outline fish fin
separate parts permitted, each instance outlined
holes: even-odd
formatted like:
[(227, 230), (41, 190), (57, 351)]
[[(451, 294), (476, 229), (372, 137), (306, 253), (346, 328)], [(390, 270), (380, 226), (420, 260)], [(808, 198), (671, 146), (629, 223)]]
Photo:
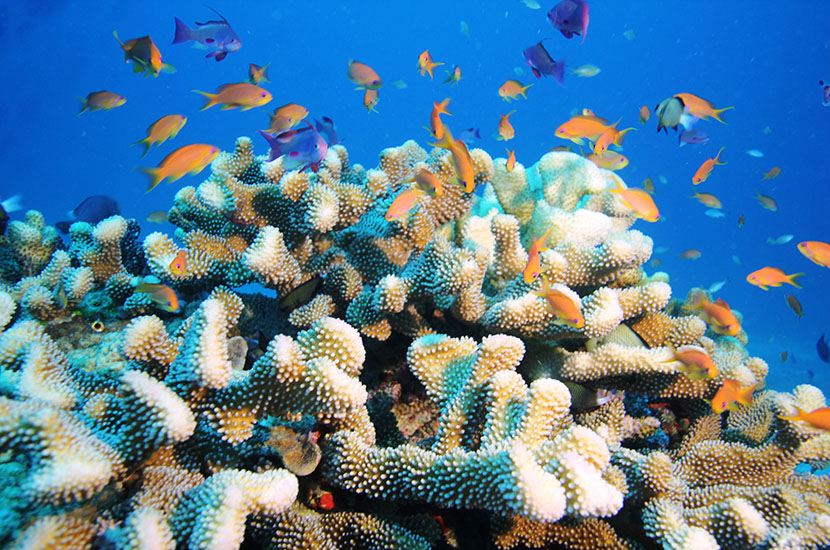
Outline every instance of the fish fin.
[(618, 132), (614, 140), (614, 145), (621, 147), (623, 138), (628, 132), (632, 131), (636, 131), (636, 128), (632, 127), (630, 127), (622, 130)]
[(133, 143), (132, 146), (138, 145), (140, 144), (144, 146), (144, 149), (141, 155), (141, 159), (142, 158), (149, 152), (151, 145), (150, 141), (149, 143), (149, 138), (145, 138), (143, 139)]
[(175, 29), (174, 33), (173, 44), (177, 44), (189, 41), (191, 40), (192, 32), (190, 28), (183, 21), (176, 17), (174, 17), (175, 23)]
[(712, 118), (724, 124), (728, 124), (720, 117), (720, 114), (724, 112), (729, 110), (734, 109), (734, 106), (730, 106), (725, 108), (719, 109), (714, 109), (712, 114)]
[(82, 102), (82, 107), (75, 116), (79, 116), (86, 111), (89, 110), (89, 106), (85, 98), (79, 98), (81, 97), (77, 98)]
[(171, 74), (176, 72), (176, 68), (175, 67), (171, 65), (166, 63), (162, 63), (160, 70), (160, 72), (164, 72), (168, 74)]
[(539, 70), (535, 68), (532, 67), (531, 70), (534, 75), (536, 78), (540, 78), (541, 76), (541, 74)]
[(779, 415), (778, 418), (785, 420), (791, 421), (798, 420), (802, 420), (805, 413), (800, 407), (794, 406), (797, 413), (796, 415)]
[(736, 400), (740, 403), (744, 405), (748, 405), (751, 403), (755, 385), (752, 385), (738, 390)]
[(452, 114), (447, 109), (448, 105), (450, 101), (450, 98), (446, 98), (440, 102), (434, 102), (433, 104), (438, 114), (442, 114), (452, 116)]
[(725, 149), (725, 147), (721, 147), (718, 152), (715, 158), (713, 159), (716, 165), (724, 165), (728, 163), (720, 161), (720, 156)]
[(207, 109), (218, 103), (216, 100), (218, 94), (214, 94), (198, 90), (192, 90), (193, 92), (201, 95), (208, 99), (207, 103), (199, 110), (203, 110), (202, 111)]
[(554, 70), (552, 75), (557, 81), (560, 85), (564, 85), (564, 74), (566, 66), (564, 60), (562, 60), (558, 63), (554, 62), (555, 64)]
[(0, 205), (7, 213), (12, 213), (23, 209), (21, 201), (22, 196), (19, 194), (17, 194), (3, 201)]
[(800, 273), (795, 273), (788, 276), (787, 278), (787, 282), (793, 286), (797, 288), (802, 288), (800, 285), (795, 282), (795, 279), (803, 276), (806, 274), (803, 272), (798, 272)]
[(219, 53), (214, 57), (214, 58), (216, 62), (219, 62), (223, 60), (227, 57), (228, 53), (227, 51), (223, 51)]
[(123, 49), (124, 43), (119, 37), (117, 33), (117, 30), (113, 30), (113, 32), (112, 33), (114, 37), (119, 43), (122, 47)]
[(145, 173), (150, 177), (150, 183), (146, 191), (149, 192), (157, 186), (161, 181), (163, 177), (159, 168), (142, 168), (141, 170)]

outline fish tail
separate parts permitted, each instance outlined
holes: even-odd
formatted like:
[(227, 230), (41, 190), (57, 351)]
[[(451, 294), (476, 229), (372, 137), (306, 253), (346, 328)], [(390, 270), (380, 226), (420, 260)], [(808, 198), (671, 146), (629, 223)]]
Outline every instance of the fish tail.
[(449, 150), (451, 147), (454, 141), (450, 132), (449, 129), (445, 128), (443, 136), (432, 146), (436, 147)]
[(532, 83), (520, 88), (520, 94), (523, 98), (527, 99), (526, 91), (531, 87), (534, 85)]
[(561, 62), (555, 64), (554, 70), (552, 75), (560, 84), (564, 84), (565, 62), (563, 59)]
[(142, 168), (141, 170), (147, 174), (150, 179), (150, 183), (146, 191), (149, 192), (157, 186), (164, 178), (159, 168)]
[(614, 139), (614, 145), (618, 146), (618, 147), (622, 145), (623, 138), (628, 132), (637, 130), (633, 127), (629, 127), (622, 130), (617, 133)]
[(7, 213), (12, 213), (21, 210), (23, 207), (21, 201), (22, 197), (19, 193), (3, 201), (0, 205)]
[(175, 24), (175, 29), (174, 33), (173, 44), (177, 44), (185, 42), (191, 40), (191, 29), (180, 19), (174, 16)]
[(124, 44), (119, 37), (117, 33), (117, 30), (113, 30), (112, 34), (113, 34), (114, 37), (119, 43), (122, 47), (123, 49)]
[(739, 389), (737, 393), (736, 400), (743, 405), (748, 405), (752, 402), (752, 397), (755, 387), (754, 385)]
[(434, 103), (434, 107), (437, 113), (452, 116), (452, 115), (447, 109), (448, 105), (450, 101), (450, 98), (446, 98), (439, 103)]
[(803, 410), (796, 406), (794, 406), (795, 410), (796, 410), (797, 414), (793, 415), (779, 415), (778, 417), (781, 419), (790, 421), (797, 420), (802, 420), (805, 414)]
[(143, 145), (144, 149), (141, 155), (142, 159), (149, 151), (151, 147), (151, 144), (148, 137), (133, 143), (132, 145)]
[(177, 72), (175, 67), (171, 65), (163, 62), (160, 68), (160, 72), (164, 72), (170, 74)]
[(712, 118), (722, 123), (727, 124), (720, 116), (720, 114), (724, 112), (729, 110), (734, 109), (734, 106), (730, 106), (725, 108), (719, 109), (714, 109), (712, 112)]
[(205, 110), (219, 103), (217, 100), (218, 94), (214, 94), (198, 90), (192, 90), (193, 92), (201, 95), (208, 99), (207, 103), (199, 110)]
[(79, 98), (81, 97), (77, 98), (81, 101), (82, 105), (81, 109), (80, 109), (76, 115), (76, 116), (80, 116), (85, 111), (89, 110), (89, 106), (87, 101), (86, 98)]
[(715, 158), (713, 159), (716, 165), (724, 165), (727, 163), (725, 162), (720, 161), (720, 156), (725, 149), (725, 147), (721, 147), (718, 152)]
[(800, 285), (795, 282), (795, 278), (796, 279), (806, 274), (803, 272), (798, 272), (800, 273), (795, 273), (788, 276), (787, 277), (787, 282), (793, 286), (797, 288), (802, 288)]

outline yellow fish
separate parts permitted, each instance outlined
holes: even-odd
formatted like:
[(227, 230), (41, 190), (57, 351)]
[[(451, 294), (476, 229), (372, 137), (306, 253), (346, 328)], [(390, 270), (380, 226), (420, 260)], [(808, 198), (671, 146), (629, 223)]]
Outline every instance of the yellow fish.
[(433, 77), (433, 69), (444, 64), (445, 63), (440, 62), (434, 62), (428, 50), (424, 50), (418, 57), (418, 67), (421, 77), (428, 73), (431, 79)]
[(515, 138), (515, 130), (509, 120), (509, 117), (516, 112), (515, 110), (500, 116), (500, 120), (498, 124), (498, 132), (499, 136), (497, 139), (506, 141)]
[(217, 93), (210, 93), (197, 90), (192, 90), (208, 99), (208, 100), (201, 110), (207, 109), (215, 105), (222, 105), (222, 110), (227, 110), (239, 107), (244, 111), (264, 105), (270, 102), (272, 98), (272, 94), (266, 90), (256, 85), (245, 82), (240, 83), (226, 84), (219, 87)]
[(363, 103), (364, 107), (370, 112), (378, 112), (375, 108), (379, 101), (379, 93), (377, 89), (367, 88), (364, 92)]
[(77, 114), (79, 115), (88, 110), (92, 111), (99, 110), (110, 110), (123, 105), (127, 102), (124, 96), (108, 91), (98, 91), (88, 94), (85, 98), (81, 99), (82, 103), (82, 108)]
[(527, 99), (526, 91), (534, 84), (523, 85), (519, 80), (507, 80), (498, 88), (498, 94), (503, 100), (508, 102), (517, 99), (521, 96), (522, 98)]
[(179, 311), (180, 307), (176, 293), (168, 286), (161, 284), (141, 283), (135, 288), (135, 292), (147, 295), (153, 304), (164, 311), (174, 313)]
[(138, 141), (133, 145), (144, 144), (144, 150), (141, 156), (144, 157), (147, 153), (152, 145), (159, 145), (176, 136), (186, 123), (188, 118), (183, 115), (174, 114), (163, 116), (150, 125), (147, 130), (147, 136), (143, 139)]

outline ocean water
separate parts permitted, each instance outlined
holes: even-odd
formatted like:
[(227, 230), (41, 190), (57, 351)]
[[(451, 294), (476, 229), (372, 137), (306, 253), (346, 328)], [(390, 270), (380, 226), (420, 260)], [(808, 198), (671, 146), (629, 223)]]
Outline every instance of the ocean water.
[[(168, 208), (181, 185), (197, 185), (207, 173), (160, 186), (148, 194), (140, 167), (153, 166), (178, 145), (203, 142), (231, 150), (236, 136), (251, 135), (260, 154), (268, 147), (255, 133), (266, 126), (271, 108), (292, 101), (308, 106), (313, 117), (332, 116), (353, 161), (374, 167), (380, 150), (412, 138), (424, 146), (430, 141), (425, 130), (433, 101), (451, 97), (452, 128), (480, 127), (483, 140), (475, 145), (503, 157), (506, 144), (494, 139), (499, 115), (512, 109), (516, 138), (507, 144), (527, 166), (555, 146), (568, 144), (554, 136), (554, 129), (583, 107), (637, 129), (626, 138), (623, 151), (632, 163), (618, 174), (631, 186), (652, 177), (663, 221), (635, 225), (668, 251), (657, 255), (679, 298), (692, 287), (727, 281), (717, 295), (743, 314), (751, 352), (770, 362), (769, 386), (782, 391), (810, 379), (827, 392), (830, 388), (830, 366), (818, 361), (815, 340), (830, 327), (830, 271), (804, 259), (794, 246), (801, 240), (830, 240), (829, 183), (830, 108), (821, 106), (819, 79), (830, 79), (830, 4), (824, 2), (718, 1), (593, 1), (587, 40), (566, 40), (546, 22), (550, 1), (535, 11), (519, 1), (321, 2), (214, 2), (243, 40), (242, 49), (218, 63), (188, 45), (171, 45), (174, 15), (190, 22), (213, 17), (203, 2), (68, 2), (52, 1), (3, 2), (0, 6), (0, 58), (5, 76), (0, 129), (0, 197), (22, 192), (25, 207), (42, 211), (52, 224), (88, 195), (104, 193), (118, 199), (124, 215), (142, 220), (151, 211)], [(708, 121), (697, 124), (712, 137), (706, 145), (678, 147), (676, 133), (656, 134), (654, 118), (645, 127), (637, 121), (640, 105), (652, 106), (676, 92), (690, 92), (733, 109), (723, 115), (728, 124)], [(192, 89), (211, 91), (224, 83), (244, 81), (250, 63), (270, 64), (272, 104), (248, 111), (199, 110), (203, 101)], [(133, 73), (112, 35), (114, 29), (125, 39), (150, 34), (176, 72), (149, 79)], [(571, 67), (592, 63), (602, 69), (593, 79), (567, 75), (563, 87), (551, 79), (535, 79), (527, 70), (521, 50), (542, 39), (553, 56)], [(371, 64), (384, 80), (376, 113), (368, 113), (345, 73), (350, 57)], [(171, 113), (184, 114), (190, 119), (178, 137), (140, 159), (141, 148), (131, 146), (159, 116)], [(768, 265), (804, 274), (802, 290), (786, 287), (762, 291), (744, 281), (749, 272)], [(128, 97), (122, 108), (77, 116), (79, 98), (94, 90), (110, 90)], [(496, 92), (508, 77), (534, 84), (526, 99), (507, 105)], [(690, 182), (695, 169), (722, 146), (726, 165), (717, 167), (708, 181), (695, 189)], [(724, 203), (724, 219), (711, 219), (690, 195), (695, 191), (715, 193)], [(417, 75), (416, 58), (425, 48), (446, 65), (437, 69), (434, 81)], [(444, 68), (460, 65), (463, 79), (456, 87), (444, 84)], [(778, 212), (764, 211), (753, 197), (759, 192), (776, 197)], [(798, 320), (784, 300), (792, 292), (804, 306), (804, 317)], [(765, 239), (791, 233), (795, 239), (785, 246), (769, 246)], [(692, 247), (703, 252), (697, 261), (682, 260), (679, 253)], [(777, 165), (782, 174), (771, 182), (762, 181), (762, 174)], [(783, 350), (796, 357), (782, 364), (778, 356)], [(746, 155), (748, 148), (763, 151), (763, 159)], [(144, 224), (145, 231), (174, 229)], [(740, 213), (747, 218), (742, 230), (736, 223)], [(398, 80), (407, 83), (403, 90), (391, 85)]]

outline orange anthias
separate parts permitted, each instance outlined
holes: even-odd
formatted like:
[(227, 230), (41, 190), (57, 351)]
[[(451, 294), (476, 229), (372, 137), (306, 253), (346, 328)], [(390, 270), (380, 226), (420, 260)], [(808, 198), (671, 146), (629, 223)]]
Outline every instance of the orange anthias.
[(567, 288), (563, 285), (554, 285), (551, 287), (545, 277), (543, 277), (542, 289), (534, 293), (538, 296), (545, 298), (548, 307), (556, 316), (558, 320), (564, 324), (573, 328), (583, 328), (585, 324), (585, 320), (581, 311), (581, 303), (578, 298), (571, 295)]
[(430, 127), (432, 135), (437, 139), (441, 140), (444, 136), (444, 127), (440, 116), (441, 114), (452, 116), (452, 115), (447, 109), (451, 98), (447, 98), (439, 103), (437, 102), (433, 102), (433, 108), (430, 117)]
[(797, 246), (798, 250), (806, 257), (818, 265), (830, 268), (830, 243), (818, 241), (802, 241)]
[(468, 149), (463, 141), (454, 139), (449, 129), (445, 128), (444, 136), (434, 146), (450, 151), (454, 169), (456, 174), (456, 178), (460, 184), (464, 187), (467, 193), (475, 191), (475, 174), (473, 166), (473, 162)]
[(636, 217), (649, 222), (654, 222), (659, 221), (660, 217), (659, 211), (650, 194), (641, 189), (631, 188), (624, 188), (620, 181), (617, 179), (617, 188), (609, 190), (612, 194), (616, 194), (627, 208), (631, 209), (634, 213)]
[(443, 193), (443, 184), (439, 178), (425, 166), (421, 166), (416, 171), (412, 181), (414, 181), (417, 188), (427, 193), (432, 196), (441, 196)]
[(418, 202), (419, 198), (424, 195), (424, 192), (417, 188), (407, 188), (396, 197), (385, 214), (386, 221), (393, 221), (402, 217), (411, 211)]
[(802, 421), (806, 422), (812, 426), (824, 430), (830, 430), (830, 407), (822, 407), (809, 412), (806, 412), (795, 406), (797, 414), (789, 416), (783, 415), (778, 417), (784, 420), (793, 421)]
[(519, 96), (527, 100), (526, 92), (532, 84), (525, 86), (520, 82), (516, 80), (507, 80), (498, 88), (498, 94), (503, 100), (508, 102), (512, 100), (516, 100)]
[(190, 144), (182, 147), (167, 155), (156, 168), (147, 168), (141, 169), (149, 175), (151, 180), (148, 188), (148, 192), (165, 179), (169, 179), (172, 183), (188, 174), (194, 175), (200, 172), (213, 161), (220, 152), (218, 147), (206, 144)]
[(723, 299), (719, 298), (714, 302), (709, 301), (705, 295), (701, 294), (696, 301), (692, 303), (689, 307), (694, 310), (698, 310), (703, 313), (706, 321), (716, 333), (731, 336), (735, 336), (739, 334), (742, 328), (740, 323), (728, 304)]
[(498, 139), (506, 141), (515, 138), (515, 130), (509, 120), (510, 116), (515, 113), (515, 111), (511, 111), (506, 114), (500, 116), (500, 120), (498, 124), (498, 131), (499, 137)]
[(289, 103), (276, 108), (270, 118), (269, 128), (267, 132), (273, 134), (278, 134), (295, 127), (308, 116), (309, 112), (307, 108), (299, 104), (293, 103)]
[(507, 172), (512, 172), (515, 166), (516, 161), (515, 150), (507, 150), (508, 156), (506, 162), (506, 168)]
[(169, 267), (170, 272), (174, 275), (179, 276), (185, 275), (187, 268), (187, 255), (185, 250), (179, 250), (179, 251), (172, 261), (170, 262)]
[(747, 406), (751, 403), (754, 386), (745, 387), (741, 387), (738, 381), (731, 379), (726, 379), (721, 387), (714, 396), (711, 403), (714, 414), (720, 414), (727, 410), (731, 411), (735, 411), (739, 409), (739, 405)]
[(691, 93), (679, 93), (674, 96), (682, 101), (688, 113), (697, 118), (703, 119), (712, 118), (724, 124), (726, 122), (720, 118), (720, 114), (735, 107), (730, 106), (725, 108), (718, 109), (710, 102)]
[(370, 112), (378, 112), (375, 108), (379, 101), (379, 91), (376, 89), (367, 88), (364, 92), (363, 103), (364, 107)]
[(164, 142), (175, 137), (187, 122), (187, 117), (181, 115), (175, 114), (161, 117), (148, 127), (147, 132), (147, 136), (134, 144), (143, 144), (145, 148), (142, 157), (146, 155), (152, 145), (159, 145)]
[(428, 50), (424, 50), (418, 57), (418, 67), (421, 77), (428, 73), (431, 79), (433, 76), (433, 69), (444, 64), (445, 63), (440, 62), (433, 62), (431, 55)]
[(701, 380), (714, 378), (718, 375), (718, 370), (714, 362), (708, 354), (702, 349), (692, 346), (682, 346), (675, 351), (674, 359), (684, 365), (679, 370), (685, 374), (690, 380)]
[(541, 274), (541, 264), (540, 253), (546, 250), (545, 243), (553, 227), (551, 227), (540, 237), (532, 242), (528, 252), (528, 260), (525, 268), (523, 272), (523, 279), (525, 283), (529, 284), (534, 282)]
[(135, 289), (136, 293), (145, 294), (152, 302), (156, 306), (164, 311), (173, 313), (179, 311), (180, 307), (176, 293), (169, 287), (163, 284), (141, 283)]
[(747, 282), (764, 290), (768, 290), (769, 287), (779, 287), (783, 284), (789, 284), (797, 288), (801, 288), (795, 281), (796, 278), (804, 275), (804, 273), (796, 273), (788, 275), (784, 273), (781, 269), (767, 266), (751, 273), (746, 278)]
[(226, 84), (219, 87), (217, 93), (210, 93), (197, 90), (193, 91), (207, 98), (207, 101), (201, 110), (207, 109), (215, 105), (222, 105), (222, 110), (227, 110), (239, 107), (244, 111), (267, 104), (272, 98), (272, 94), (263, 88), (247, 82)]
[(567, 139), (578, 145), (584, 144), (584, 140), (596, 141), (610, 126), (607, 120), (596, 116), (586, 109), (582, 115), (575, 116), (570, 119), (558, 127), (555, 133), (556, 136), (563, 139)]
[(722, 147), (714, 158), (710, 158), (703, 162), (693, 176), (692, 181), (694, 185), (698, 185), (706, 181), (709, 177), (715, 165), (723, 165), (727, 163), (720, 161), (720, 154), (726, 149)]
[(627, 128), (623, 130), (617, 130), (616, 124), (608, 127), (596, 140), (594, 148), (594, 154), (601, 155), (606, 152), (609, 146), (612, 144), (621, 147), (624, 136), (636, 128)]

